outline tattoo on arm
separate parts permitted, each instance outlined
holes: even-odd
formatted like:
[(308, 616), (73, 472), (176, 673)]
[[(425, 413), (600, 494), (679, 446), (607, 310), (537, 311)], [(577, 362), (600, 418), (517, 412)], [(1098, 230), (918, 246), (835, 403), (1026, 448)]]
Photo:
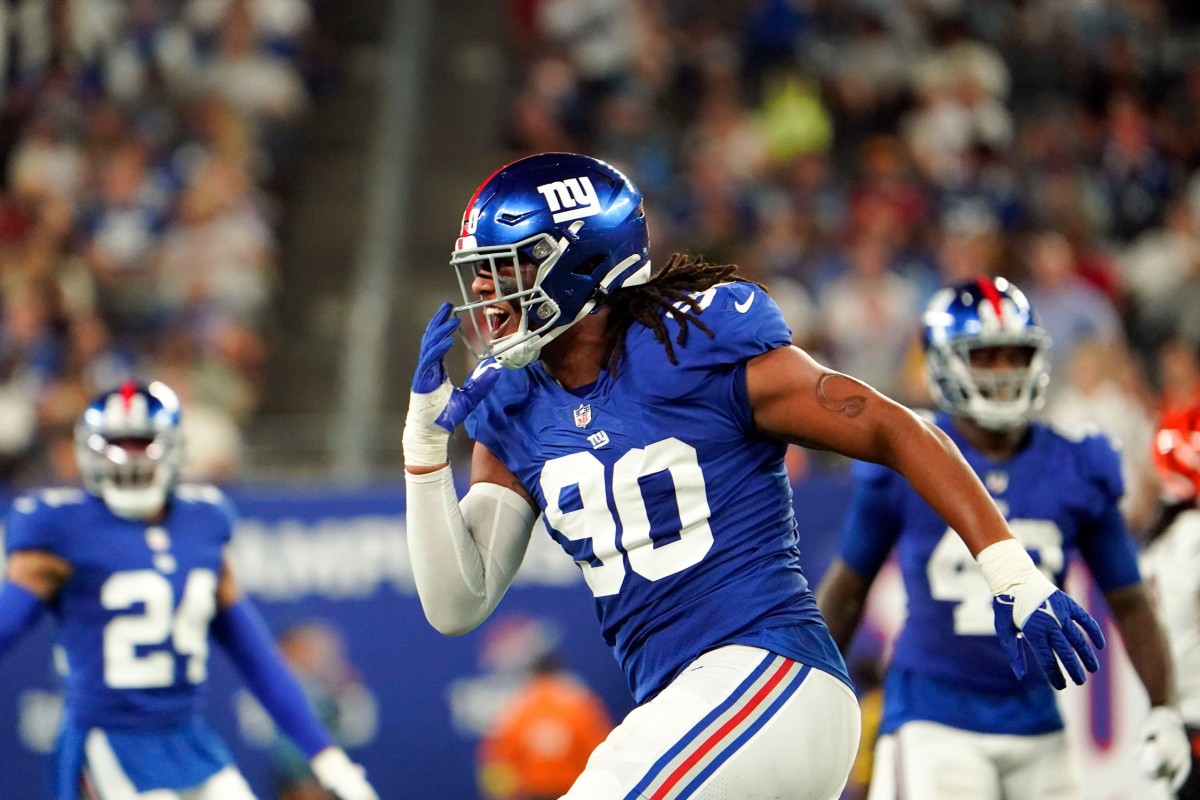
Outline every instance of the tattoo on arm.
[[(867, 394), (854, 391), (862, 388), (859, 382), (842, 374), (830, 371), (822, 373), (817, 383), (816, 394), (819, 403), (824, 409), (843, 414), (850, 419), (859, 415), (864, 409), (867, 399)], [(846, 388), (839, 388), (838, 384), (832, 382), (836, 379), (840, 379), (850, 385)]]

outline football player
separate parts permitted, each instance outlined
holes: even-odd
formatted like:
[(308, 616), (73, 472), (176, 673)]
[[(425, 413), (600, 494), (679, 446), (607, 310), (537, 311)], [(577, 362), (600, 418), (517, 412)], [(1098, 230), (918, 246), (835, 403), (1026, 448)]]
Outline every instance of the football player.
[[(896, 552), (907, 595), (908, 613), (888, 668), (871, 800), (915, 797), (924, 800), (1062, 800), (1080, 798), (1080, 777), (1068, 754), (1062, 719), (1045, 681), (1022, 668), (1022, 644), (994, 630), (989, 579), (960, 539), (956, 526), (891, 469), (864, 463), (855, 465), (856, 490), (842, 529), (838, 555), (818, 589), (818, 602), (836, 641), (844, 650), (860, 620), (871, 583), (890, 552)], [(1002, 278), (981, 277), (936, 292), (923, 314), (923, 339), (928, 380), (942, 410), (932, 420), (957, 445), (1045, 579), (1060, 585), (1072, 554), (1080, 553), (1105, 596), (1137, 672), (1153, 704), (1145, 734), (1164, 744), (1151, 772), (1181, 783), (1188, 769), (1178, 750), (1183, 734), (1172, 696), (1173, 684), (1165, 640), (1139, 575), (1135, 548), (1118, 507), (1122, 492), (1118, 455), (1101, 433), (1073, 437), (1031, 420), (1047, 389), (1049, 340), (1020, 290)]]
[(260, 616), (235, 585), (224, 552), (235, 522), (232, 508), (217, 488), (179, 483), (182, 458), (179, 400), (165, 384), (127, 384), (97, 397), (80, 417), (75, 429), (76, 453), (85, 489), (51, 489), (17, 498), (6, 522), (7, 580), (0, 592), (0, 653), (49, 609), (58, 620), (58, 639), (66, 655), (66, 706), (57, 755), (55, 797), (59, 800), (135, 800), (252, 800), (253, 795), (222, 741), (200, 718), (211, 638), (225, 649), (266, 710), (307, 756), (319, 781), (343, 800), (378, 800), (363, 773), (334, 742), (312, 712), (297, 681), (286, 668)]
[[(652, 274), (641, 194), (624, 174), (603, 162), (577, 154), (549, 153), (524, 158), (498, 170), (471, 196), (451, 261), (460, 276), (466, 314), (485, 357), (461, 389), (452, 387), (442, 363), (459, 323), (448, 303), (436, 312), (423, 337), (404, 435), (409, 543), (419, 597), (431, 625), (449, 636), (472, 630), (495, 608), (519, 567), (538, 513), (550, 534), (580, 566), (606, 638), (639, 704), (595, 751), (565, 799), (769, 797), (837, 798), (846, 780), (859, 737), (859, 712), (846, 670), (800, 569), (797, 526), (784, 461), (787, 442), (801, 442), (884, 463), (898, 471), (959, 531), (991, 580), (1002, 631), (1014, 641), (1021, 628), (1057, 684), (1063, 683), (1054, 652), (1077, 683), (1098, 666), (1083, 629), (1102, 642), (1096, 622), (1038, 571), (950, 440), (934, 426), (852, 378), (824, 368), (795, 346), (778, 308), (760, 286), (737, 279), (733, 269), (679, 254)], [(463, 419), (475, 443), (469, 492), (459, 500), (448, 463), (448, 437)]]
[[(1145, 533), (1141, 563), (1166, 630), (1177, 681), (1177, 701), (1191, 744), (1191, 772), (1176, 793), (1177, 800), (1200, 800), (1200, 770), (1196, 767), (1200, 748), (1200, 507), (1200, 406), (1171, 412), (1161, 421), (1153, 443), (1153, 460), (1163, 486), (1163, 500), (1159, 515)], [(1144, 733), (1143, 768), (1154, 769), (1158, 746)]]

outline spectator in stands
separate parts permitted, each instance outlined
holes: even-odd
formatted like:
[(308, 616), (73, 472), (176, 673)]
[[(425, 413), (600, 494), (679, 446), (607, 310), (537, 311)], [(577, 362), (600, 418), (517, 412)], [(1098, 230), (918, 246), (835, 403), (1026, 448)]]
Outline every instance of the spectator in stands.
[(862, 234), (851, 241), (848, 248), (846, 271), (827, 286), (817, 297), (822, 316), (822, 331), (833, 368), (857, 376), (889, 397), (897, 395), (898, 364), (902, 362), (912, 335), (912, 320), (922, 304), (918, 284), (893, 269), (893, 254), (889, 245), (878, 237)]
[(567, 792), (582, 771), (592, 751), (603, 741), (613, 726), (610, 716), (598, 696), (564, 668), (556, 651), (551, 650), (538, 656), (532, 665), (528, 681), (520, 688), (483, 739), (477, 755), (479, 786), (488, 800), (555, 800)]
[(1059, 381), (1060, 387), (1047, 404), (1045, 417), (1061, 429), (1085, 435), (1090, 427), (1095, 427), (1108, 436), (1121, 453), (1121, 472), (1125, 488), (1121, 509), (1133, 530), (1140, 530), (1148, 522), (1158, 492), (1149, 454), (1153, 429), (1153, 422), (1133, 354), (1122, 348), (1114, 347), (1090, 339), (1079, 342)]
[(1058, 231), (1041, 231), (1034, 234), (1029, 244), (1028, 261), (1031, 279), (1027, 284), (1029, 300), (1037, 308), (1051, 341), (1050, 360), (1053, 369), (1063, 369), (1072, 359), (1077, 348), (1083, 341), (1094, 340), (1104, 347), (1119, 347), (1125, 343), (1125, 333), (1120, 319), (1110, 300), (1094, 286), (1087, 283), (1076, 273), (1074, 257), (1069, 240)]
[(1158, 340), (1166, 336), (1180, 324), (1181, 317), (1194, 309), (1184, 307), (1180, 300), (1189, 296), (1185, 289), (1189, 281), (1200, 275), (1200, 221), (1189, 199), (1185, 196), (1168, 204), (1165, 225), (1144, 231), (1121, 252), (1119, 263), (1130, 290), (1134, 307), (1137, 339), (1142, 342)]
[[(228, 443), (212, 452), (213, 474), (229, 475), (238, 449), (228, 426), (245, 422), (259, 400), (264, 346), (260, 325), (275, 285), (275, 230), (254, 183), (270, 177), (269, 167), (287, 154), (308, 97), (298, 65), (313, 23), (312, 7), (303, 0), (190, 0), (186, 4), (80, 2), (61, 4), (30, 0), (13, 16), (16, 50), (0, 59), (12, 67), (0, 115), (0, 154), (8, 180), (0, 195), (0, 268), (7, 335), (0, 344), (7, 376), (39, 374), (37, 381), (9, 382), (8, 443), (15, 473), (40, 482), (70, 469), (70, 459), (61, 457), (64, 423), (76, 417), (85, 398), (135, 369), (152, 369), (159, 358), (187, 386), (197, 387), (197, 420), (211, 407), (215, 423), (206, 441)], [(35, 409), (33, 431), (26, 432), (29, 415), (17, 409)], [(215, 84), (218, 94), (202, 93), (206, 81)], [(178, 331), (186, 331), (188, 346), (179, 347)]]

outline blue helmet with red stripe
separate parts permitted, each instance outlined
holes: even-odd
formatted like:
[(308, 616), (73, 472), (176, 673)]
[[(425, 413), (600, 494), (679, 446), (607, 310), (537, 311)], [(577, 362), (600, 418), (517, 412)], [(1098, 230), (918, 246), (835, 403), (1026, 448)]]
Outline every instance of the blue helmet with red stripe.
[[(982, 277), (940, 290), (930, 299), (923, 316), (923, 341), (927, 377), (933, 397), (944, 410), (968, 417), (983, 427), (994, 430), (1008, 430), (1024, 425), (1043, 402), (1049, 379), (1049, 337), (1037, 322), (1028, 300), (1018, 288), (1004, 278)], [(1014, 355), (1008, 362), (986, 357), (1001, 350)]]
[[(650, 277), (647, 228), (641, 193), (623, 173), (606, 163), (590, 157), (568, 153), (542, 153), (505, 165), (482, 183), (468, 203), (451, 262), (456, 269), (465, 303), (455, 310), (470, 315), (479, 356), (493, 356), (506, 367), (520, 368), (538, 358), (542, 347), (587, 315), (613, 290), (645, 283)], [(484, 273), (494, 282), (495, 293), (476, 298), (470, 287), (473, 279)]]
[(163, 509), (168, 494), (176, 485), (182, 464), (182, 445), (180, 429), (180, 405), (176, 394), (162, 382), (143, 384), (127, 381), (120, 388), (99, 394), (84, 411), (75, 426), (75, 452), (87, 491), (103, 500), (112, 512), (128, 519), (147, 519)]

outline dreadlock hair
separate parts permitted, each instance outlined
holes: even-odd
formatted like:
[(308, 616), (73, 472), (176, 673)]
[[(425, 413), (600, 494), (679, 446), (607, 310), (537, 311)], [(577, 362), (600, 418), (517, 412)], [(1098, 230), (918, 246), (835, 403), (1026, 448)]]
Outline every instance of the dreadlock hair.
[[(604, 359), (610, 372), (616, 374), (625, 349), (625, 338), (633, 323), (637, 322), (649, 328), (664, 347), (670, 363), (678, 365), (674, 345), (686, 346), (691, 326), (695, 326), (712, 338), (716, 334), (699, 318), (700, 306), (694, 295), (728, 279), (738, 279), (736, 265), (710, 265), (699, 256), (681, 253), (671, 255), (666, 266), (643, 285), (616, 290), (603, 301), (610, 310), (609, 336)], [(679, 322), (679, 331), (672, 343), (664, 319), (669, 315)]]

